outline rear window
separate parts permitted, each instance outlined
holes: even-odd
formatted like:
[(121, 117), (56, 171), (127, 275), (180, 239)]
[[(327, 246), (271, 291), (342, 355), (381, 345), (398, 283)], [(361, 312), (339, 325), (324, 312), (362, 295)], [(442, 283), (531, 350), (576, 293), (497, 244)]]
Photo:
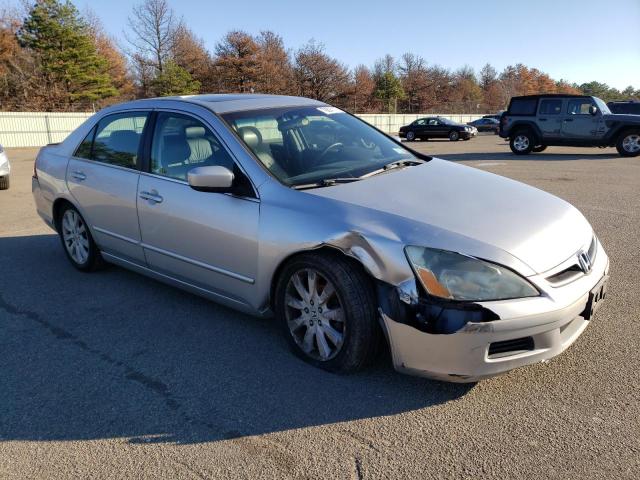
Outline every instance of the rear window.
[(523, 98), (521, 99), (512, 99), (510, 104), (508, 113), (511, 115), (535, 115), (537, 106), (537, 99), (527, 99)]
[(629, 103), (619, 104), (613, 103), (607, 104), (612, 112), (618, 114), (633, 114), (640, 115), (640, 102), (635, 103)]

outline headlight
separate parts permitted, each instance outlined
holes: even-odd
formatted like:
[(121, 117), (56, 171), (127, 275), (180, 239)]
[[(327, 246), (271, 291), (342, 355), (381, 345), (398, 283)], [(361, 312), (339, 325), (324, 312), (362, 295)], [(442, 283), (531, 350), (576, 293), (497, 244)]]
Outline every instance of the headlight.
[(538, 290), (526, 280), (510, 270), (504, 267), (471, 257), (452, 252), (413, 246), (408, 246), (404, 250), (415, 273), (425, 290), (431, 295), (445, 299), (471, 301), (486, 301), (539, 296)]
[(465, 127), (464, 130), (467, 131), (471, 131), (471, 127)]

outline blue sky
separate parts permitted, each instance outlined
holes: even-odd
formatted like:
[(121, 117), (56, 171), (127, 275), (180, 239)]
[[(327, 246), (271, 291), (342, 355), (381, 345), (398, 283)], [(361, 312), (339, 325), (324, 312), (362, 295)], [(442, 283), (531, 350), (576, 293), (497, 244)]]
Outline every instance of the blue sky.
[[(629, 85), (640, 88), (640, 0), (486, 0), (482, 1), (448, 0), (401, 2), (370, 0), (365, 1), (331, 0), (302, 1), (278, 0), (169, 0), (174, 9), (211, 50), (220, 37), (232, 29), (241, 29), (253, 34), (268, 28), (281, 35), (288, 48), (296, 48), (312, 38), (324, 44), (328, 53), (351, 67), (361, 63), (371, 65), (377, 58), (389, 53), (397, 57), (408, 50), (421, 55), (429, 62), (455, 69), (467, 63), (477, 70), (488, 61), (500, 70), (506, 65), (520, 62), (546, 72), (556, 79), (562, 78), (579, 83), (596, 80), (621, 89)], [(129, 0), (73, 0), (81, 11), (88, 7), (98, 14), (108, 31), (120, 39), (133, 2)]]

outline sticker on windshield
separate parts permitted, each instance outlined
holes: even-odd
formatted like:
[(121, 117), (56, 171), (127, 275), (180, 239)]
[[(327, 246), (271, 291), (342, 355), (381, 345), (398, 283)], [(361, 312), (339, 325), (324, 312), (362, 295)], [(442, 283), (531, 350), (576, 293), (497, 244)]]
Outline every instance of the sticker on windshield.
[(343, 111), (335, 107), (329, 106), (325, 106), (327, 107), (317, 107), (317, 111), (318, 110), (328, 115), (339, 113), (343, 113), (341, 112)]

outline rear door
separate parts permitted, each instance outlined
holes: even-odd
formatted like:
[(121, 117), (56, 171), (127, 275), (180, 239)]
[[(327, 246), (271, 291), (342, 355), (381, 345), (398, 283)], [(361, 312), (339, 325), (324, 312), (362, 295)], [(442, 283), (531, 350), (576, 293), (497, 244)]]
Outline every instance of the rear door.
[(602, 135), (599, 132), (599, 127), (602, 120), (602, 114), (599, 110), (595, 115), (589, 113), (590, 107), (597, 107), (591, 98), (587, 97), (583, 98), (568, 98), (567, 105), (562, 124), (561, 133), (562, 138), (566, 141), (578, 140), (576, 141), (594, 139)]
[(538, 108), (537, 123), (542, 133), (543, 139), (548, 140), (558, 139), (561, 135), (562, 124), (563, 120), (563, 105), (565, 100), (561, 98), (547, 98), (540, 100)]
[(136, 206), (141, 140), (150, 112), (140, 111), (133, 111), (109, 115), (101, 119), (80, 145), (69, 162), (67, 169), (67, 185), (91, 230), (93, 237), (101, 250), (140, 264), (145, 264), (145, 258), (140, 243), (140, 233)]
[[(157, 111), (151, 145), (148, 171), (141, 174), (137, 200), (142, 242), (148, 264), (152, 269), (217, 295), (220, 300), (244, 303), (251, 297), (257, 272), (259, 202), (249, 181), (212, 128), (198, 117), (181, 112)], [(247, 196), (197, 191), (188, 186), (187, 174), (194, 167), (220, 165), (233, 170), (236, 181), (245, 180)]]

